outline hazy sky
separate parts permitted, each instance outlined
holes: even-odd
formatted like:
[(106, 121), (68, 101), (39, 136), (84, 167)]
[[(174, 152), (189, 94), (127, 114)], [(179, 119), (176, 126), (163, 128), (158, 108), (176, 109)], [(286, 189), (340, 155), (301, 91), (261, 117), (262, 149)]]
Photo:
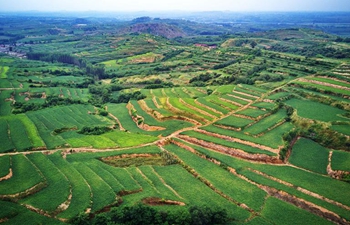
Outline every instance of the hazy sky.
[(0, 0), (0, 11), (25, 11), (29, 10), (50, 11), (59, 11), (63, 10), (70, 11), (88, 11), (92, 10), (97, 11), (162, 11), (167, 10), (206, 11), (224, 10), (237, 11), (350, 11), (350, 0)]

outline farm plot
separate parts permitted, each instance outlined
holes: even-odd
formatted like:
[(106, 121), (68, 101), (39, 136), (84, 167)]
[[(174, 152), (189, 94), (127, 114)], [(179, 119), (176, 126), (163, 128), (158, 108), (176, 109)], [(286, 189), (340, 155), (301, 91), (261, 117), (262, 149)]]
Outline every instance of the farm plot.
[(248, 104), (249, 102), (248, 100), (244, 100), (241, 98), (239, 98), (232, 94), (228, 94), (226, 95), (222, 95), (221, 98), (225, 99), (229, 102), (233, 102), (231, 103), (239, 106), (243, 106)]
[(144, 100), (148, 107), (152, 110), (161, 114), (162, 116), (167, 117), (173, 115), (172, 113), (165, 109), (164, 109), (162, 105), (159, 105), (160, 103), (159, 99), (155, 98), (153, 99), (146, 99)]
[(130, 205), (134, 203), (134, 202), (138, 202), (145, 198), (152, 196), (153, 197), (163, 198), (164, 197), (157, 188), (147, 176), (137, 167), (129, 167), (125, 169), (127, 173), (129, 173), (131, 177), (135, 180), (136, 183), (140, 185), (141, 189), (140, 188), (141, 192), (135, 194), (129, 195), (123, 197), (123, 201), (126, 205)]
[(159, 192), (163, 197), (164, 198), (168, 200), (179, 201), (183, 198), (168, 185), (163, 181), (165, 180), (161, 180), (162, 178), (156, 172), (152, 166), (142, 166), (138, 168), (140, 169), (140, 170), (143, 174), (149, 181), (151, 185), (154, 185)]
[(344, 218), (349, 219), (349, 211), (340, 206), (331, 203), (331, 202), (327, 201), (316, 195), (312, 195), (307, 192), (304, 192), (303, 190), (293, 186), (294, 185), (289, 183), (285, 183), (273, 177), (269, 177), (262, 173), (258, 171), (250, 169), (245, 168), (239, 171), (239, 173), (249, 179), (259, 184), (269, 187), (275, 188), (276, 190), (280, 190), (298, 198), (302, 199), (329, 210), (335, 213)]
[[(208, 121), (212, 120), (212, 118), (206, 115), (201, 114), (194, 110), (190, 108), (185, 106), (179, 99), (175, 98), (170, 98), (169, 101), (170, 105), (174, 107), (176, 111), (172, 113), (174, 113), (179, 114), (181, 116), (185, 116), (195, 120), (201, 123), (204, 123)], [(170, 109), (169, 109), (170, 111), (172, 110)]]
[(217, 118), (221, 116), (222, 115), (214, 111), (207, 107), (201, 106), (201, 105), (197, 103), (195, 99), (191, 99), (187, 98), (182, 100), (184, 101), (184, 102), (192, 107), (198, 112), (211, 117), (213, 118)]
[(237, 129), (243, 128), (248, 125), (254, 122), (254, 121), (249, 119), (237, 117), (233, 115), (231, 116), (229, 116), (214, 123), (216, 124), (230, 127), (239, 128)]
[(327, 220), (310, 213), (295, 206), (272, 197), (271, 197), (266, 200), (266, 203), (261, 213), (263, 217), (268, 218), (275, 224), (288, 224), (292, 225), (297, 224), (334, 224)]
[(135, 109), (136, 110), (136, 114), (144, 118), (144, 123), (148, 125), (155, 126), (157, 126), (161, 128), (167, 128), (164, 130), (151, 132), (157, 135), (163, 134), (161, 135), (165, 136), (169, 135), (172, 133), (183, 128), (191, 126), (191, 124), (184, 121), (174, 120), (167, 120), (163, 122), (158, 121), (151, 116), (142, 109), (137, 101), (131, 101), (131, 103)]
[(63, 137), (67, 143), (72, 147), (82, 147), (80, 146), (86, 147), (91, 146), (95, 148), (110, 148), (117, 147), (117, 144), (106, 135), (110, 135), (116, 133), (114, 132), (110, 132), (100, 135), (85, 135), (79, 134), (74, 131), (69, 131), (71, 132), (66, 132), (62, 134), (61, 135), (62, 139)]
[(313, 119), (327, 122), (334, 121), (350, 121), (348, 118), (341, 116), (346, 113), (346, 111), (327, 105), (320, 103), (312, 101), (307, 100), (295, 99), (296, 98), (286, 101), (286, 103), (296, 109), (299, 116), (310, 119)]
[(255, 154), (264, 154), (272, 156), (273, 156), (277, 155), (271, 152), (267, 151), (254, 147), (240, 143), (231, 141), (224, 140), (216, 137), (206, 135), (198, 132), (192, 131), (188, 131), (181, 133), (181, 134), (196, 138), (204, 141), (213, 143), (218, 145), (225, 146), (231, 148), (238, 149), (244, 151), (248, 153)]
[[(269, 165), (252, 165), (252, 167), (264, 173), (284, 181), (291, 183), (296, 187), (300, 187), (318, 194), (327, 198), (338, 202), (345, 205), (349, 205), (350, 201), (350, 193), (342, 191), (340, 190), (347, 190), (350, 186), (350, 184), (348, 183), (333, 179), (320, 174), (315, 173), (311, 173), (307, 171), (301, 169), (295, 168), (288, 166), (280, 166), (278, 170), (273, 166)], [(319, 185), (323, 183), (327, 183), (327, 185)]]
[(1, 223), (6, 225), (21, 224), (33, 225), (38, 224), (64, 225), (65, 223), (62, 222), (52, 218), (47, 217), (31, 211), (23, 206), (21, 206), (15, 203), (7, 201), (0, 201), (0, 220), (5, 220)]
[(233, 130), (229, 130), (221, 128), (211, 125), (204, 127), (202, 129), (210, 132), (237, 138), (255, 143), (262, 145), (265, 145), (276, 149), (283, 145), (283, 140), (282, 138), (283, 134), (289, 131), (294, 127), (291, 123), (285, 123), (259, 137), (255, 137), (245, 134), (242, 132), (235, 131)]
[(236, 218), (241, 221), (246, 219), (251, 215), (248, 211), (241, 208), (222, 197), (218, 194), (214, 192), (207, 186), (185, 170), (185, 169), (178, 165), (170, 165), (172, 166), (160, 167), (158, 166), (154, 167), (155, 171), (163, 178), (165, 182), (175, 190), (178, 194), (184, 198), (184, 202), (189, 205), (209, 205), (215, 207), (223, 208), (227, 210), (229, 216)]
[(187, 87), (183, 89), (185, 92), (189, 94), (192, 99), (196, 99), (198, 98), (207, 96), (207, 90), (206, 88), (202, 88), (198, 87), (199, 88), (193, 87)]
[(78, 171), (60, 155), (60, 152), (58, 152), (47, 156), (64, 175), (68, 179), (71, 186), (72, 196), (70, 203), (67, 209), (62, 212), (57, 216), (60, 218), (64, 218), (68, 219), (72, 218), (80, 213), (84, 211), (91, 206), (91, 191), (86, 181)]
[(306, 81), (300, 80), (296, 81), (295, 81), (292, 83), (301, 84), (303, 86), (314, 87), (324, 91), (329, 91), (335, 93), (346, 95), (348, 96), (349, 94), (349, 90), (340, 89), (335, 87), (322, 85), (321, 84), (313, 83), (308, 82), (310, 81), (304, 80)]
[(44, 144), (37, 132), (36, 128), (32, 122), (24, 115), (20, 115), (16, 116), (6, 117), (7, 121), (9, 130), (10, 138), (16, 149), (16, 150), (20, 151), (27, 150), (31, 149), (35, 147), (40, 147), (44, 146)]
[(280, 99), (283, 98), (290, 96), (290, 93), (288, 92), (280, 92), (273, 94), (267, 97), (267, 99), (274, 100)]
[(149, 146), (140, 147), (136, 148), (132, 148), (124, 150), (112, 151), (107, 151), (97, 152), (99, 151), (93, 152), (87, 152), (76, 154), (68, 154), (66, 157), (67, 161), (72, 163), (75, 162), (89, 161), (89, 160), (101, 158), (102, 157), (117, 156), (125, 154), (144, 154), (142, 153), (148, 154), (146, 153), (153, 154), (158, 154), (160, 153), (160, 149), (156, 146), (155, 145), (151, 145)]
[(220, 113), (225, 114), (229, 113), (231, 111), (229, 110), (225, 107), (221, 106), (214, 101), (215, 100), (208, 98), (210, 97), (205, 97), (207, 98), (198, 98), (197, 101), (201, 104), (213, 109)]
[[(201, 158), (186, 150), (180, 148), (174, 145), (169, 145), (165, 148), (178, 156), (187, 165), (194, 169), (199, 175), (210, 182), (213, 186), (229, 196), (236, 201), (248, 205), (251, 209), (255, 210), (259, 210), (263, 203), (266, 193), (253, 185), (233, 175), (227, 171), (212, 163), (206, 160)], [(223, 179), (225, 182), (223, 183)]]
[(291, 155), (288, 161), (292, 164), (308, 170), (316, 172), (322, 174), (327, 174), (326, 167), (327, 169), (328, 161), (329, 150), (318, 144), (308, 139), (302, 138), (297, 141), (293, 147)]
[(348, 136), (350, 136), (350, 125), (332, 125), (331, 128), (336, 131), (340, 133), (344, 134)]
[(6, 156), (1, 156), (0, 159), (0, 179), (8, 175), (11, 167), (11, 160), (10, 156), (8, 156), (4, 155)]
[(256, 135), (267, 131), (272, 127), (275, 125), (276, 125), (281, 122), (283, 122), (287, 115), (286, 112), (286, 110), (279, 110), (278, 112), (262, 119), (248, 128), (244, 129), (244, 132), (248, 132), (249, 134)]
[[(12, 105), (11, 107), (12, 101), (11, 96), (13, 92), (14, 91), (6, 91), (2, 90), (4, 91), (0, 91), (0, 116), (3, 116), (10, 115), (12, 110)], [(1, 79), (0, 82), (1, 83)], [(1, 87), (1, 84), (0, 85)]]
[(24, 192), (33, 187), (44, 181), (44, 179), (39, 173), (39, 172), (27, 158), (23, 155), (16, 155), (12, 157), (12, 167), (13, 175), (10, 179), (1, 181), (0, 190), (0, 195), (10, 195), (19, 193)]
[(262, 109), (271, 110), (275, 108), (276, 106), (276, 104), (275, 103), (265, 102), (258, 102), (254, 103), (250, 106), (258, 107), (256, 108)]
[(93, 213), (94, 212), (101, 209), (106, 206), (116, 202), (116, 195), (112, 188), (97, 174), (86, 165), (83, 163), (73, 163), (72, 165), (80, 172), (90, 187), (92, 192), (92, 205), (91, 209)]
[(331, 165), (333, 170), (339, 170), (346, 171), (350, 171), (350, 154), (349, 152), (337, 151), (333, 151)]
[(117, 193), (123, 190), (123, 187), (115, 177), (101, 165), (105, 165), (104, 164), (97, 160), (92, 160), (86, 163), (86, 165), (94, 172), (99, 175), (99, 177), (107, 183), (112, 189), (115, 193)]
[(248, 108), (241, 111), (237, 112), (236, 113), (236, 114), (250, 117), (255, 118), (261, 117), (262, 116), (266, 114), (268, 112), (258, 109)]
[(244, 99), (242, 100), (246, 99), (246, 101), (254, 101), (258, 99), (259, 97), (250, 94), (245, 92), (241, 92), (239, 91), (240, 89), (236, 87), (233, 91), (233, 93), (230, 93), (238, 97)]
[(7, 78), (7, 72), (9, 71), (10, 67), (6, 66), (0, 66), (0, 79), (3, 79)]
[[(87, 137), (82, 135), (77, 134), (76, 131), (68, 131), (70, 130), (76, 130), (80, 129), (84, 126), (97, 126), (110, 125), (113, 123), (106, 118), (100, 116), (94, 115), (90, 115), (89, 111), (94, 109), (90, 106), (80, 105), (71, 105), (73, 106), (68, 106), (51, 108), (27, 113), (28, 117), (35, 123), (42, 138), (49, 149), (64, 145), (68, 142), (61, 137), (63, 137), (66, 139), (75, 138), (76, 136), (83, 137)], [(52, 133), (57, 129), (63, 129), (61, 128), (69, 130), (63, 133), (59, 134)], [(84, 144), (84, 139), (78, 143), (88, 146)], [(70, 140), (74, 143), (71, 144), (75, 146), (74, 141)], [(94, 141), (94, 138), (91, 138), (91, 141)]]
[(244, 96), (250, 96), (250, 98), (248, 99), (254, 100), (258, 99), (260, 96), (261, 98), (261, 96), (263, 92), (258, 92), (251, 89), (246, 89), (242, 87), (240, 86), (242, 85), (239, 85), (235, 87), (234, 90), (237, 93), (239, 93)]
[(0, 119), (0, 138), (2, 142), (2, 143), (0, 146), (0, 152), (6, 152), (11, 151), (15, 149), (15, 145), (13, 143), (9, 134), (9, 129), (8, 131), (9, 126), (7, 120), (5, 119)]
[(236, 110), (240, 107), (227, 100), (226, 100), (220, 97), (220, 95), (214, 95), (207, 96), (205, 100), (219, 106), (220, 107), (225, 109), (229, 111), (228, 112), (235, 110)]
[[(44, 189), (39, 192), (30, 196), (20, 201), (23, 203), (28, 204), (48, 212), (52, 212), (56, 210), (58, 206), (67, 200), (70, 192), (70, 184), (68, 180), (54, 164), (44, 155), (40, 153), (35, 154), (31, 154), (27, 156), (31, 161), (40, 171), (45, 178), (47, 183), (47, 185)], [(48, 198), (51, 201), (47, 201)]]
[(337, 85), (345, 87), (350, 88), (350, 83), (342, 80), (329, 78), (325, 77), (311, 77), (309, 78), (305, 78), (307, 79), (314, 80), (326, 83), (331, 84)]
[(118, 118), (125, 130), (135, 133), (142, 133), (146, 132), (144, 131), (138, 127), (129, 114), (129, 112), (127, 108), (126, 109), (126, 104), (108, 104), (107, 107), (108, 107), (108, 111), (116, 117)]
[(51, 132), (55, 129), (52, 125), (51, 122), (41, 115), (39, 115), (32, 113), (27, 113), (28, 118), (35, 124), (41, 137), (45, 144), (48, 149), (53, 149), (57, 147), (62, 146), (66, 144), (66, 142), (61, 136), (57, 135), (52, 135)]
[(0, 79), (0, 88), (13, 88), (13, 82), (12, 82), (8, 79)]

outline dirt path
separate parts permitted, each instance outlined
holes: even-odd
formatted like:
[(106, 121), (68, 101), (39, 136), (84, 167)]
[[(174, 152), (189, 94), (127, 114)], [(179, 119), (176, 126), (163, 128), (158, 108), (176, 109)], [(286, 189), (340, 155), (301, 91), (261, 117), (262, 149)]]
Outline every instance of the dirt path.
[(196, 98), (195, 103), (202, 107), (207, 109), (213, 112), (222, 116), (224, 116), (224, 114), (223, 113), (216, 110), (210, 107), (199, 102), (198, 101)]
[(252, 142), (228, 136), (222, 135), (215, 133), (214, 133), (200, 129), (194, 129), (194, 131), (204, 134), (208, 136), (216, 137), (221, 139), (233, 142), (235, 142), (253, 147), (263, 150), (271, 152), (277, 154), (279, 153), (279, 149), (274, 149), (270, 147), (259, 144)]
[(110, 113), (108, 113), (109, 116), (115, 120), (118, 124), (121, 131), (125, 131), (125, 130), (122, 125), (118, 118), (112, 114)]
[(242, 95), (256, 99), (260, 98), (259, 97), (252, 95), (242, 92), (239, 92), (234, 90), (231, 92)]
[(332, 84), (324, 82), (313, 80), (310, 79), (309, 81), (309, 79), (299, 78), (299, 81), (310, 83), (319, 84), (319, 85), (331, 87), (344, 90), (350, 91), (350, 88), (343, 86)]
[(278, 190), (274, 188), (264, 185), (257, 183), (253, 181), (241, 174), (238, 174), (233, 168), (229, 168), (229, 171), (233, 174), (242, 179), (256, 186), (267, 193), (270, 196), (275, 197), (281, 200), (292, 204), (298, 207), (299, 208), (306, 210), (316, 215), (331, 221), (337, 224), (345, 225), (349, 225), (350, 223), (335, 213), (313, 203), (297, 197), (290, 194), (284, 191)]
[(228, 96), (239, 99), (245, 101), (249, 103), (251, 103), (253, 100), (243, 98), (243, 97), (238, 96), (230, 94), (227, 94)]
[(193, 144), (218, 152), (224, 153), (231, 156), (238, 158), (244, 159), (250, 161), (273, 164), (281, 164), (282, 162), (277, 155), (276, 157), (265, 155), (267, 154), (251, 154), (239, 149), (233, 148), (228, 147), (201, 140), (191, 137), (183, 135), (179, 135), (180, 139), (190, 143)]
[(191, 105), (185, 102), (183, 99), (179, 98), (179, 101), (187, 107), (198, 112), (199, 113), (200, 113), (214, 119), (215, 119), (218, 118), (213, 115), (205, 111)]
[(12, 168), (9, 168), (9, 173), (6, 175), (0, 178), (0, 182), (6, 180), (10, 179), (13, 175)]
[(235, 102), (234, 101), (223, 98), (220, 98), (219, 96), (219, 100), (229, 103), (235, 105), (239, 107), (242, 107), (243, 105), (239, 103)]

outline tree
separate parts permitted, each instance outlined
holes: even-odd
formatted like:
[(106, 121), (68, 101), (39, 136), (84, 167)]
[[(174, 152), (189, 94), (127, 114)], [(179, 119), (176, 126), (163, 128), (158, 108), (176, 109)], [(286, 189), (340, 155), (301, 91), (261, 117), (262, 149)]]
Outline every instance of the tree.
[(253, 49), (256, 47), (257, 43), (254, 41), (253, 40), (250, 44)]

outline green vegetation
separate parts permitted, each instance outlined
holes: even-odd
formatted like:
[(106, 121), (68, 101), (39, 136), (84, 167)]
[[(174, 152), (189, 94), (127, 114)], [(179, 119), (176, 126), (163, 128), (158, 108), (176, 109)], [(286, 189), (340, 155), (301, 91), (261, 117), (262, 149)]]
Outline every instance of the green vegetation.
[[(349, 165), (350, 89), (349, 38), (337, 36), (333, 33), (348, 35), (347, 14), (287, 14), (278, 19), (289, 22), (272, 28), (276, 15), (263, 14), (245, 18), (237, 15), (229, 21), (245, 21), (237, 23), (226, 23), (231, 13), (226, 13), (219, 21), (209, 14), (202, 18), (198, 16), (185, 20), (142, 17), (127, 22), (122, 14), (118, 19), (91, 17), (78, 18), (61, 16), (33, 16), (2, 15), (0, 28), (0, 223), (10, 224), (72, 224), (328, 224), (332, 222), (347, 225), (350, 221)], [(322, 24), (314, 19), (322, 17)], [(206, 23), (192, 22), (200, 19)]]
[(289, 161), (292, 164), (309, 170), (312, 171), (323, 174), (327, 174), (327, 173), (326, 169), (328, 164), (328, 160), (329, 150), (310, 140), (308, 139), (302, 138), (297, 141), (293, 147), (291, 155)]
[(271, 197), (267, 199), (266, 204), (263, 211), (262, 210), (262, 215), (266, 218), (274, 218), (273, 222), (277, 224), (302, 224), (306, 223), (311, 224), (332, 224), (332, 223), (326, 220), (316, 216), (306, 211), (300, 209), (290, 204), (284, 202), (278, 199)]
[(262, 110), (249, 108), (244, 110), (243, 110), (236, 113), (237, 114), (247, 116), (254, 118), (256, 118), (260, 116), (262, 116), (268, 112)]
[(227, 126), (231, 126), (237, 128), (243, 128), (248, 125), (254, 122), (253, 120), (238, 117), (232, 116), (230, 116), (216, 122), (216, 124), (221, 125)]
[(336, 170), (349, 171), (350, 171), (350, 167), (349, 163), (350, 153), (347, 152), (335, 151), (334, 150), (331, 161), (332, 163), (332, 169)]
[(350, 120), (342, 115), (346, 113), (346, 111), (327, 105), (316, 102), (305, 100), (296, 99), (293, 99), (286, 101), (286, 103), (296, 109), (299, 116), (310, 119), (313, 119), (327, 122), (334, 121), (348, 121)]

